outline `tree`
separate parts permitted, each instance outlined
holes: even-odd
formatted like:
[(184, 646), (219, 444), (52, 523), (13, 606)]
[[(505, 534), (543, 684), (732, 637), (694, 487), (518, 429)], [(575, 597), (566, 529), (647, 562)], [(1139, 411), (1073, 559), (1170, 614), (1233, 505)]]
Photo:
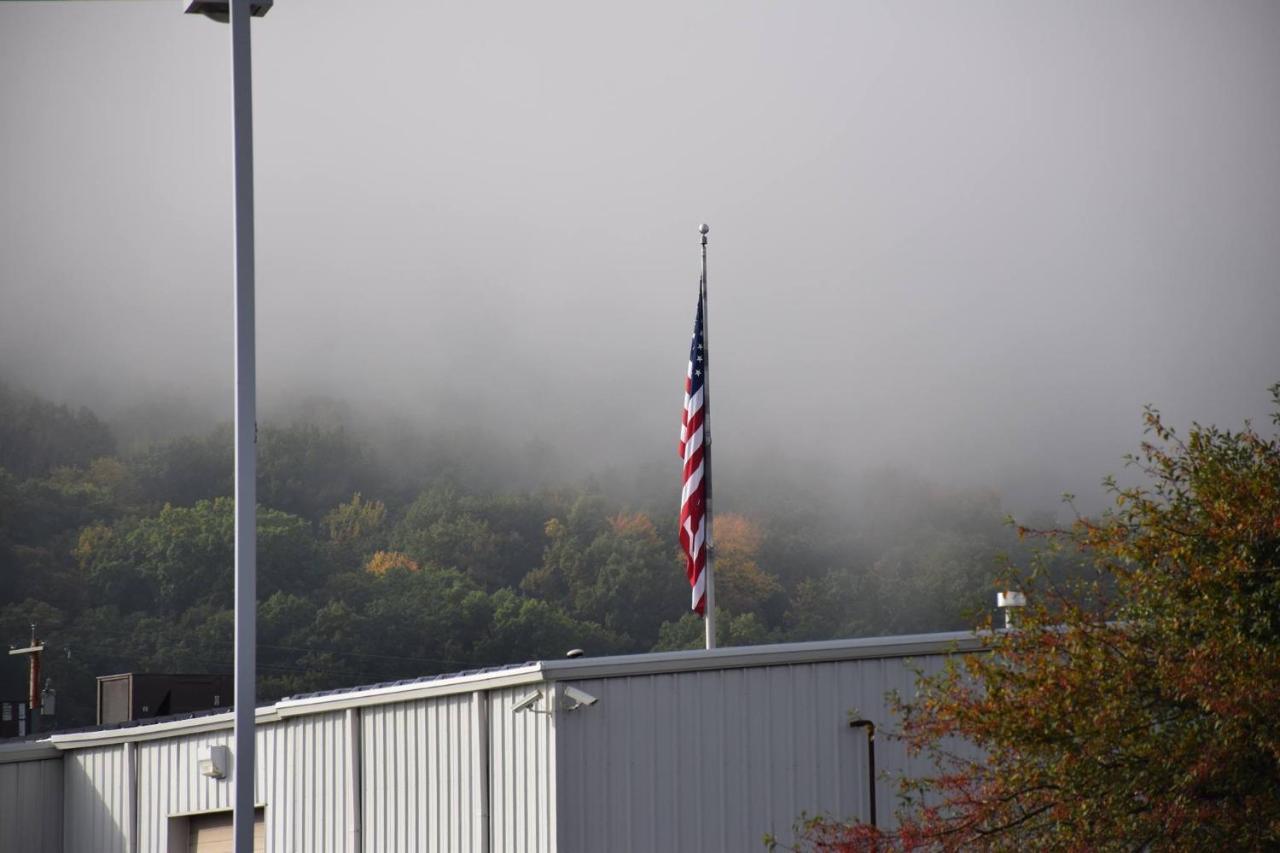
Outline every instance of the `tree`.
[(385, 505), (380, 500), (368, 501), (363, 499), (361, 493), (356, 492), (349, 503), (339, 504), (324, 517), (323, 522), (329, 533), (331, 542), (337, 545), (345, 545), (363, 540), (378, 532), (382, 527), (386, 514)]
[(342, 499), (370, 485), (374, 467), (369, 453), (361, 443), (341, 428), (325, 429), (312, 425), (294, 425), (286, 427), (264, 426), (261, 431), (258, 476), (259, 502), (313, 521), (319, 519)]
[(527, 572), (538, 565), (543, 545), (543, 529), (547, 516), (537, 500), (520, 496), (485, 498), (465, 494), (452, 484), (440, 482), (423, 491), (409, 507), (389, 538), (391, 546), (421, 564), (431, 563), (463, 571), (490, 590), (517, 585)]
[(417, 563), (403, 553), (392, 551), (376, 551), (365, 564), (364, 570), (372, 574), (381, 575), (394, 568), (398, 568), (413, 572), (419, 571), (420, 567)]
[(223, 425), (202, 437), (187, 436), (160, 443), (152, 443), (138, 450), (130, 459), (130, 466), (136, 478), (141, 501), (157, 509), (167, 503), (180, 506), (188, 506), (200, 501), (234, 494), (233, 472), (234, 468), (233, 435), (229, 425)]
[[(906, 744), (939, 759), (937, 776), (903, 782), (907, 800), (897, 832), (883, 835), (866, 826), (810, 821), (801, 846), (822, 850), (940, 849), (945, 850), (1061, 849), (1066, 850), (1276, 849), (1280, 842), (1280, 440), (1262, 437), (1249, 426), (1236, 433), (1195, 425), (1183, 441), (1149, 408), (1145, 419), (1151, 439), (1130, 462), (1144, 474), (1145, 485), (1122, 488), (1109, 481), (1117, 507), (1099, 519), (1079, 518), (1069, 530), (1041, 531), (1052, 552), (1078, 553), (1093, 563), (1095, 577), (1064, 585), (1051, 583), (1034, 569), (1020, 578), (1031, 602), (1013, 630), (984, 633), (986, 653), (960, 656), (940, 675), (921, 679), (916, 698), (898, 704)], [(960, 738), (986, 753), (981, 761), (964, 760), (947, 747)], [(1272, 389), (1280, 423), (1279, 384)]]
[(366, 562), (368, 554), (382, 550), (389, 532), (386, 523), (387, 510), (384, 503), (379, 500), (365, 500), (358, 491), (349, 502), (340, 504), (328, 512), (322, 520), (322, 530), (328, 531), (328, 545), (334, 564), (342, 568), (353, 568)]
[[(157, 515), (122, 524), (118, 529), (93, 524), (82, 530), (75, 553), (97, 601), (130, 610), (148, 610), (170, 618), (199, 603), (229, 608), (232, 603), (234, 552), (234, 502), (227, 497), (198, 502), (192, 507), (165, 506)], [(257, 520), (257, 542), (259, 590), (264, 597), (278, 590), (302, 593), (324, 581), (327, 569), (308, 524), (303, 519), (270, 509), (260, 507)]]
[(715, 589), (717, 604), (734, 614), (765, 613), (767, 603), (781, 603), (783, 597), (782, 589), (775, 577), (763, 571), (757, 562), (764, 538), (760, 527), (744, 516), (734, 513), (726, 513), (717, 517), (714, 522), (715, 549), (714, 554)]
[[(778, 631), (771, 631), (755, 613), (736, 614), (716, 606), (716, 641), (718, 647), (736, 647), (778, 642), (781, 638)], [(705, 647), (705, 623), (702, 617), (693, 612), (686, 612), (679, 620), (663, 622), (659, 629), (657, 641), (650, 650), (656, 652), (701, 649)]]
[(493, 594), (491, 601), (493, 612), (484, 636), (477, 644), (476, 656), (479, 661), (501, 663), (524, 660), (560, 658), (571, 648), (583, 648), (593, 655), (606, 655), (623, 651), (623, 645), (618, 637), (595, 622), (575, 619), (554, 604), (536, 599), (521, 597), (508, 588)]
[(577, 503), (565, 523), (553, 519), (545, 528), (548, 543), (541, 568), (527, 575), (522, 587), (526, 593), (565, 601), (569, 614), (580, 620), (599, 622), (605, 629), (625, 638), (632, 646), (647, 648), (656, 640), (664, 618), (688, 599), (687, 585), (682, 576), (671, 543), (662, 539), (652, 521), (644, 513), (620, 513), (602, 520), (588, 498)]
[(56, 405), (33, 394), (13, 390), (0, 382), (0, 465), (22, 478), (44, 475), (55, 467), (85, 465), (92, 459), (110, 454), (115, 451), (115, 440), (108, 428), (86, 407), (73, 412), (66, 405)]

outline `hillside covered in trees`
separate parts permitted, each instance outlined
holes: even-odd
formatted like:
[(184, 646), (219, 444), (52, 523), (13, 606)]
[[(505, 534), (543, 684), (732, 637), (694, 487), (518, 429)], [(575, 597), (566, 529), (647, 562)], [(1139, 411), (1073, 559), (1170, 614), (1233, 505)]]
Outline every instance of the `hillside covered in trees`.
[[(292, 693), (561, 655), (572, 647), (594, 655), (700, 647), (702, 624), (687, 611), (689, 595), (676, 540), (678, 466), (672, 456), (669, 480), (607, 472), (575, 482), (504, 480), (503, 466), (541, 451), (490, 448), (463, 435), (407, 436), (372, 443), (356, 429), (302, 419), (261, 428), (259, 443), (259, 697), (264, 702)], [(45, 673), (57, 691), (60, 727), (93, 723), (95, 676), (115, 672), (230, 672), (232, 661), (232, 442), (226, 426), (197, 434), (122, 439), (89, 409), (73, 410), (0, 385), (0, 642), (23, 642), (33, 621), (46, 644)], [(993, 493), (947, 491), (901, 474), (881, 473), (866, 488), (867, 499), (854, 506), (762, 472), (739, 475), (717, 494), (717, 584), (722, 644), (747, 644), (965, 628), (989, 605), (1002, 556), (1020, 548)], [(25, 696), (25, 664), (0, 660), (0, 699)]]

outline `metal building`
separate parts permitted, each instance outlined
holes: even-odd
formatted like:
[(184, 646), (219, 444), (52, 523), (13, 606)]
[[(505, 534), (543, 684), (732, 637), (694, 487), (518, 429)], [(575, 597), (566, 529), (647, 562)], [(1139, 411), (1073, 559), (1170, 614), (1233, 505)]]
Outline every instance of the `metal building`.
[[(892, 689), (910, 696), (916, 671), (936, 672), (947, 654), (979, 648), (973, 634), (954, 633), (610, 657), (554, 660), (291, 697), (258, 709), (256, 790), (266, 851), (316, 851), (747, 851), (761, 848), (765, 832), (785, 839), (801, 812), (869, 818), (867, 733), (849, 726), (851, 712), (892, 730), (885, 694)], [(197, 849), (229, 823), (235, 757), (230, 755), (232, 714), (221, 713), (51, 735), (43, 740), (0, 744), (0, 851), (99, 851), (103, 853), (170, 853)], [(877, 769), (918, 773), (929, 769), (892, 740), (877, 740)], [(876, 784), (881, 824), (890, 819), (892, 783), (883, 778)]]

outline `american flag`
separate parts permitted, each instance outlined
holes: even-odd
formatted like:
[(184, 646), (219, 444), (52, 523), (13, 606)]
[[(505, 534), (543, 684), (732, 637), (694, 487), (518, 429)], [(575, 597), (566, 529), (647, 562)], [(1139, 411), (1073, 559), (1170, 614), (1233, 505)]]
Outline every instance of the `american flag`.
[(704, 475), (707, 449), (704, 445), (704, 423), (706, 412), (704, 405), (706, 358), (703, 324), (704, 295), (701, 287), (691, 344), (679, 444), (679, 454), (683, 461), (683, 483), (679, 539), (686, 557), (686, 572), (692, 588), (692, 611), (705, 615), (706, 591), (705, 504), (707, 485)]

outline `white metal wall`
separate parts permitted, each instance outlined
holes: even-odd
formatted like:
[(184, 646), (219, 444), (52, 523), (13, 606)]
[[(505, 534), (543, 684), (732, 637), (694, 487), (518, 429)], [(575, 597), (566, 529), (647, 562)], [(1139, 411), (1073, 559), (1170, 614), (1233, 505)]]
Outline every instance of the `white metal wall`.
[[(556, 796), (555, 716), (530, 710), (515, 712), (512, 707), (537, 688), (544, 696), (535, 708), (543, 713), (551, 709), (554, 684), (540, 684), (494, 691), (489, 694), (491, 840), (493, 852), (552, 853), (557, 849)], [(596, 850), (611, 850), (607, 845)]]
[[(72, 751), (65, 755), (64, 849), (70, 853), (165, 853), (169, 848), (170, 817), (232, 808), (233, 800), (232, 776), (216, 780), (199, 774), (198, 762), (209, 755), (210, 746), (232, 746), (229, 730)], [(297, 717), (258, 727), (255, 800), (264, 805), (269, 850), (281, 852), (338, 853), (346, 850), (349, 823), (346, 799), (348, 773), (344, 714), (340, 712)], [(131, 795), (129, 763), (136, 765), (136, 807)], [(136, 835), (136, 846), (128, 843)]]
[[(343, 851), (347, 827), (344, 800), (346, 774), (344, 717), (340, 712), (290, 718), (282, 722), (259, 726), (256, 733), (255, 802), (264, 804), (268, 844), (271, 851), (313, 851), (331, 853)], [(169, 816), (228, 809), (233, 806), (232, 776), (219, 780), (200, 775), (197, 765), (215, 744), (232, 748), (231, 731), (220, 731), (138, 743), (139, 797), (139, 852), (162, 853), (168, 849)]]
[[(291, 717), (277, 724), (258, 729), (256, 802), (264, 803), (267, 849), (273, 853), (341, 853), (347, 849), (346, 838), (351, 828), (346, 805), (346, 792), (353, 772), (348, 764), (347, 733), (344, 712), (338, 712)], [(232, 797), (231, 786), (227, 785), (227, 796)]]
[(64, 777), (62, 758), (0, 764), (0, 851), (22, 851), (26, 853), (62, 853), (63, 814), (62, 810)]
[[(233, 795), (233, 776), (219, 781), (200, 775), (197, 764), (200, 759), (207, 757), (209, 748), (216, 745), (231, 748), (230, 732), (213, 732), (139, 743), (139, 779), (138, 798), (140, 851), (163, 853), (168, 849), (168, 820), (171, 815), (226, 809), (231, 807)], [(260, 751), (265, 731), (260, 731), (257, 740)]]
[(362, 781), (363, 849), (372, 853), (387, 851), (481, 851), (486, 828), (483, 807), (483, 763), (479, 701), (470, 693), (362, 708)]
[[(793, 823), (802, 813), (868, 817), (867, 732), (848, 727), (851, 710), (892, 731), (884, 696), (892, 688), (908, 696), (916, 684), (912, 665), (934, 673), (945, 659), (935, 654), (914, 658), (877, 658), (584, 679), (572, 683), (601, 700), (572, 712), (555, 707), (564, 685), (549, 682), (290, 715), (259, 727), (256, 798), (265, 808), (268, 849), (274, 852), (483, 851), (533, 853), (616, 851), (733, 851), (759, 849), (766, 831), (788, 841)], [(231, 808), (232, 782), (201, 777), (197, 764), (215, 744), (230, 746), (231, 732), (226, 730), (68, 750), (62, 762), (62, 848), (70, 853), (168, 853), (171, 817)], [(918, 774), (929, 770), (923, 758), (908, 761), (901, 743), (877, 738), (878, 769)], [(892, 782), (878, 783), (879, 821), (888, 824), (895, 801)], [(0, 853), (12, 848), (9, 818), (0, 810)], [(543, 697), (524, 711), (512, 709), (536, 689)], [(0, 764), (0, 793), (14, 772)]]
[[(556, 811), (560, 853), (600, 851), (736, 851), (762, 849), (763, 834), (771, 832), (786, 841), (800, 813), (868, 817), (867, 731), (848, 727), (851, 709), (875, 721), (880, 732), (893, 727), (883, 695), (892, 688), (909, 697), (916, 679), (906, 660), (893, 658), (586, 680), (574, 684), (600, 699), (598, 705), (558, 714), (556, 737)], [(920, 773), (928, 768), (923, 759), (908, 761), (903, 745), (877, 736), (876, 769)], [(884, 826), (896, 801), (893, 784), (881, 781), (877, 787), (877, 811)], [(940, 668), (943, 657), (933, 656), (912, 661), (928, 673)]]
[(64, 850), (68, 853), (128, 853), (126, 833), (129, 822), (126, 815), (129, 799), (126, 768), (126, 745), (111, 745), (97, 748), (78, 750), (68, 755), (64, 764)]

